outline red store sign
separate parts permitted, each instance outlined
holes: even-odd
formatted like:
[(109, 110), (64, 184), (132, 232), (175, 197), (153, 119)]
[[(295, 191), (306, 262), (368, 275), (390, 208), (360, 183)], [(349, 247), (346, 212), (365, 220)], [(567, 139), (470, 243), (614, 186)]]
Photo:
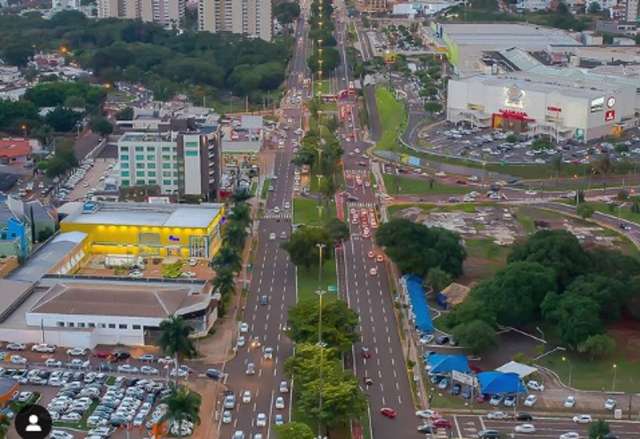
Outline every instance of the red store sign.
[(611, 121), (615, 119), (615, 110), (607, 110), (605, 113), (605, 121)]

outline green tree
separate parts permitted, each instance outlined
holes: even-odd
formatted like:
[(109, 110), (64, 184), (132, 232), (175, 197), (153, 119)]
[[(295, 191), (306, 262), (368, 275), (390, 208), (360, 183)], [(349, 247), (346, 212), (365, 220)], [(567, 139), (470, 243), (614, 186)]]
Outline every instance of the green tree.
[(29, 60), (34, 54), (34, 48), (24, 39), (16, 40), (7, 45), (2, 51), (2, 57), (6, 63), (22, 67), (26, 65)]
[(99, 134), (103, 137), (112, 133), (113, 131), (113, 127), (109, 120), (104, 117), (96, 117), (92, 119), (90, 124), (91, 130)]
[(236, 202), (233, 208), (228, 216), (228, 220), (246, 227), (251, 224), (251, 210), (249, 205), (245, 202)]
[(300, 14), (300, 5), (296, 2), (282, 2), (277, 4), (273, 8), (273, 16), (277, 19), (280, 24), (291, 24)]
[[(333, 348), (340, 352), (350, 351), (352, 344), (360, 339), (356, 329), (358, 322), (358, 315), (341, 300), (328, 300), (324, 299), (322, 309), (322, 340), (328, 347)], [(290, 334), (292, 339), (297, 343), (312, 343), (318, 339), (319, 319), (319, 300), (303, 300), (289, 310), (288, 318), (291, 329)]]
[(237, 248), (235, 248), (229, 245), (223, 245), (216, 256), (215, 256), (211, 262), (211, 266), (217, 271), (227, 269), (231, 271), (236, 273), (240, 271), (242, 267), (242, 260)]
[(432, 228), (403, 219), (393, 219), (387, 223), (382, 224), (376, 233), (375, 237), (377, 244), (384, 247), (387, 254), (403, 273), (411, 273), (424, 277), (432, 267), (439, 267), (454, 277), (461, 275), (463, 262), (466, 257), (466, 252), (460, 241), (460, 237), (456, 234), (447, 230), (439, 228)]
[(163, 419), (167, 421), (171, 424), (174, 423), (178, 425), (181, 425), (183, 421), (189, 421), (196, 425), (200, 424), (199, 409), (200, 409), (201, 399), (200, 395), (183, 386), (173, 386), (172, 392), (166, 400), (167, 407), (167, 411)]
[(508, 262), (523, 261), (536, 262), (554, 270), (559, 287), (563, 288), (567, 285), (577, 276), (589, 271), (590, 263), (589, 257), (573, 234), (564, 230), (542, 230), (535, 233), (525, 242), (515, 246), (508, 258)]
[[(172, 315), (167, 319), (163, 320), (160, 324), (159, 328), (160, 332), (158, 343), (165, 355), (173, 356), (175, 363), (173, 366), (177, 368), (183, 358), (191, 358), (197, 356), (197, 351), (193, 342), (190, 336), (194, 331), (192, 327), (188, 325), (182, 317)], [(175, 375), (175, 384), (177, 388), (178, 377), (177, 372)]]
[(134, 116), (134, 111), (132, 107), (127, 107), (123, 109), (116, 113), (116, 120), (132, 120)]
[(568, 294), (560, 295), (553, 293), (547, 296), (541, 306), (543, 317), (547, 320), (555, 324), (559, 330), (561, 340), (574, 350), (582, 342), (589, 338), (590, 336), (602, 333), (604, 328), (601, 320), (599, 316), (599, 306), (596, 301), (588, 297), (581, 296), (576, 294)]
[(609, 424), (604, 420), (598, 419), (589, 426), (589, 439), (604, 439), (610, 432)]
[(214, 291), (219, 291), (222, 296), (227, 296), (231, 294), (235, 291), (235, 274), (230, 269), (224, 269), (217, 272), (213, 280), (212, 285)]
[(623, 307), (632, 293), (629, 283), (624, 281), (624, 277), (617, 278), (613, 277), (609, 277), (595, 273), (591, 273), (576, 278), (565, 290), (564, 294), (573, 294), (591, 298), (598, 304), (600, 310), (599, 315), (603, 320), (614, 321), (618, 320), (621, 316)]
[(349, 228), (345, 222), (340, 220), (337, 218), (331, 218), (325, 223), (325, 228), (331, 241), (336, 242), (340, 242), (349, 239)]
[(440, 292), (449, 285), (452, 281), (451, 276), (446, 272), (438, 267), (434, 267), (428, 270), (426, 278), (426, 282), (428, 286), (436, 293)]
[(615, 352), (616, 346), (615, 340), (611, 337), (604, 334), (597, 334), (587, 338), (587, 339), (578, 345), (578, 352), (586, 354), (593, 360), (597, 358), (604, 358), (609, 356)]
[(532, 149), (537, 150), (552, 149), (553, 145), (550, 138), (547, 136), (542, 136), (538, 137), (533, 141), (531, 145)]
[(45, 122), (49, 125), (57, 132), (68, 132), (74, 129), (81, 118), (82, 115), (72, 110), (61, 107), (57, 107), (45, 116)]
[(472, 321), (458, 325), (453, 329), (452, 333), (456, 341), (461, 345), (469, 349), (475, 355), (483, 353), (496, 346), (497, 340), (495, 329), (483, 320), (472, 320)]
[(636, 213), (640, 213), (640, 201), (636, 198), (634, 198), (632, 204), (630, 208), (631, 212)]
[(314, 433), (309, 426), (301, 422), (293, 421), (282, 425), (278, 425), (274, 427), (274, 429), (277, 435), (277, 439), (315, 439)]
[(440, 102), (436, 101), (427, 101), (424, 105), (424, 110), (429, 113), (436, 113), (442, 110), (442, 105)]
[[(292, 233), (289, 240), (280, 245), (288, 253), (291, 260), (296, 266), (307, 268), (307, 269), (313, 266), (317, 266), (319, 258), (319, 250), (316, 244), (324, 244), (327, 249), (330, 249), (332, 245), (329, 235), (324, 228), (316, 227), (301, 227)], [(323, 252), (323, 258), (328, 259), (332, 256), (329, 250)]]
[(593, 214), (595, 211), (595, 209), (593, 205), (588, 203), (582, 203), (577, 206), (576, 210), (578, 215), (584, 219), (590, 218)]
[(66, 98), (64, 102), (64, 107), (71, 109), (78, 108), (82, 108), (83, 110), (86, 106), (86, 102), (85, 99), (81, 96), (75, 95), (71, 95)]
[(0, 416), (0, 439), (2, 439), (6, 438), (9, 430), (12, 424), (11, 419), (7, 416), (3, 414), (1, 415)]
[(238, 251), (242, 251), (247, 237), (246, 227), (239, 223), (235, 222), (231, 222), (225, 226), (223, 235), (225, 244), (238, 250)]
[(599, 3), (595, 1), (594, 1), (589, 4), (587, 11), (590, 14), (597, 14), (601, 12), (603, 10), (602, 9)]

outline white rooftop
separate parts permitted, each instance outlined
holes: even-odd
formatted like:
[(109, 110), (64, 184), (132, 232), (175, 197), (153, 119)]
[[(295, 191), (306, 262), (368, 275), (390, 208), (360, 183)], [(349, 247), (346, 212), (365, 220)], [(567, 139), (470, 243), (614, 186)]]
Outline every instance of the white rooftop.
[(62, 223), (89, 224), (168, 227), (187, 228), (206, 228), (220, 212), (223, 204), (211, 203), (197, 205), (175, 204), (122, 203), (97, 202), (94, 210), (87, 209), (83, 206), (79, 206), (75, 211), (62, 220)]
[(496, 369), (496, 371), (504, 373), (514, 373), (518, 374), (520, 378), (524, 378), (536, 372), (537, 372), (537, 368), (513, 361), (511, 361)]
[(527, 49), (532, 48), (543, 48), (549, 45), (565, 45), (572, 46), (583, 45), (566, 32), (561, 30), (535, 25), (520, 23), (472, 23), (467, 24), (461, 23), (443, 23), (442, 26), (445, 34), (458, 45), (470, 45), (483, 46), (485, 50), (514, 46)]

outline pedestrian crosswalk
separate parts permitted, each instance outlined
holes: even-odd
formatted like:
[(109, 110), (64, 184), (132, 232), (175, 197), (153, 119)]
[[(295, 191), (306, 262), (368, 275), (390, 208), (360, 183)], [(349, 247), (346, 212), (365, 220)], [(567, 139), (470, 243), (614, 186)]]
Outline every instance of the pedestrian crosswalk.
[(275, 213), (270, 211), (264, 214), (263, 219), (291, 219), (292, 217), (291, 212), (287, 212)]
[(368, 208), (366, 209), (375, 208), (374, 203), (370, 202), (348, 202), (347, 205), (350, 209), (351, 207), (356, 208)]

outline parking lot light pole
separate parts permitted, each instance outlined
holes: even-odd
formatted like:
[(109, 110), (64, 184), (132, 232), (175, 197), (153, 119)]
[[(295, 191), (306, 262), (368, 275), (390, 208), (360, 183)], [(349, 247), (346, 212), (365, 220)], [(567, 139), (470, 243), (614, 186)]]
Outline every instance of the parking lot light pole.
[(613, 371), (612, 388), (612, 392), (615, 392), (616, 377), (617, 371), (617, 364), (614, 363), (612, 367)]

